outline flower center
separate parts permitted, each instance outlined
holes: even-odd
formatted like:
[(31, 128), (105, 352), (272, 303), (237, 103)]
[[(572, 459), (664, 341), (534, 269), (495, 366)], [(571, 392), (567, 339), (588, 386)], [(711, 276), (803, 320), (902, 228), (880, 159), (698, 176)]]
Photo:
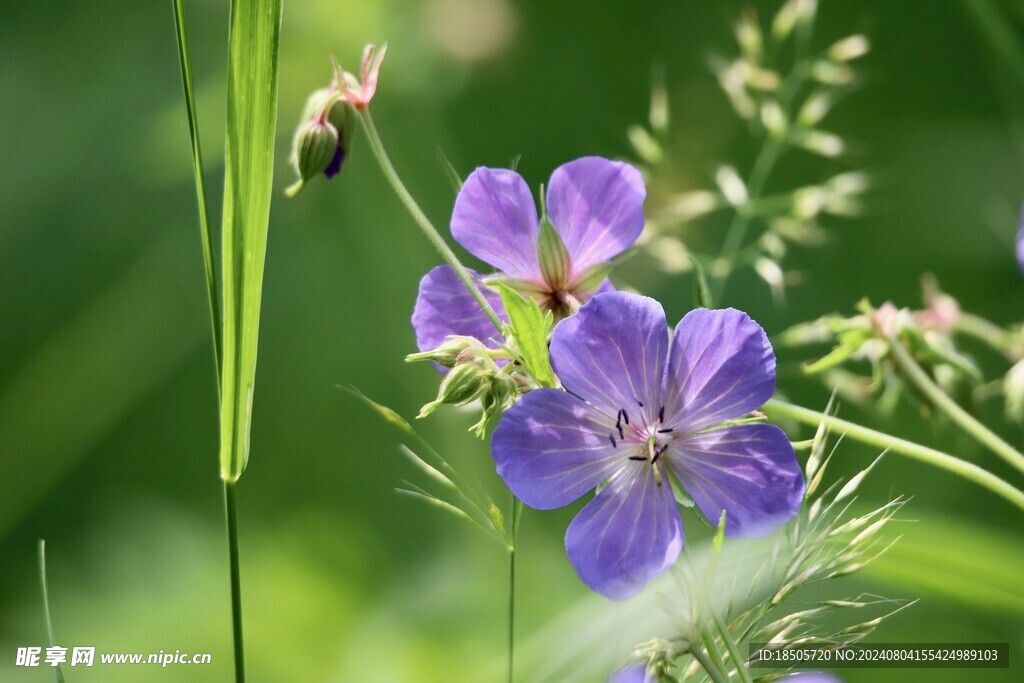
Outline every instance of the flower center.
[(609, 434), (609, 439), (613, 447), (617, 448), (623, 446), (628, 460), (647, 462), (653, 467), (656, 484), (660, 486), (662, 482), (661, 468), (657, 467), (658, 462), (671, 443), (673, 428), (664, 426), (665, 418), (665, 408), (661, 406), (656, 417), (647, 415), (641, 402), (637, 401), (641, 409), (632, 418), (626, 408), (618, 410), (615, 431)]

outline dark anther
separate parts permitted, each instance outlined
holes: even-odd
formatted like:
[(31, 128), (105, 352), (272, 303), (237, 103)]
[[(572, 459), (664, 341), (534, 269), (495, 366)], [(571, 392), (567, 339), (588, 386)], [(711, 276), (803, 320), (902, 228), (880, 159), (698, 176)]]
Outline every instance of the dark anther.
[(656, 451), (651, 461), (652, 464), (656, 463), (661, 454), (663, 454), (668, 447), (668, 445), (666, 444)]
[(640, 407), (644, 407), (644, 404), (638, 399), (636, 399), (637, 403), (639, 406)]
[(621, 425), (618, 425), (617, 428), (621, 439), (624, 439), (624, 433), (623, 429)]
[(611, 443), (613, 447), (617, 447), (617, 443), (615, 438), (613, 434), (609, 434), (609, 438)]
[(639, 461), (645, 461), (647, 457), (643, 456), (629, 456), (628, 460)]
[(664, 406), (661, 406), (659, 410), (659, 422), (663, 423), (664, 421), (664, 414), (665, 410)]
[(672, 428), (663, 428), (656, 431), (659, 433), (663, 433), (661, 434), (670, 433), (674, 431), (674, 429)]
[(628, 414), (625, 410), (626, 409), (622, 409), (621, 412), (623, 420), (627, 426), (631, 423), (629, 419)]

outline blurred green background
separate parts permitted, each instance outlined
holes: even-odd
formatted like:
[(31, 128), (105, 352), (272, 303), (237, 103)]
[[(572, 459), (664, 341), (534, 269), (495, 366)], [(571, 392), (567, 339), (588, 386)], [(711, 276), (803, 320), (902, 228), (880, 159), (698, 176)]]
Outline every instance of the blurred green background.
[[(291, 134), (307, 94), (330, 80), (329, 50), (352, 69), (365, 42), (390, 42), (374, 113), (395, 164), (435, 223), (446, 226), (454, 195), (438, 160), (439, 148), (463, 175), (477, 165), (506, 165), (520, 154), (519, 171), (536, 187), (557, 164), (581, 155), (627, 156), (626, 127), (646, 119), (653, 65), (662, 65), (670, 94), (676, 191), (710, 186), (713, 164), (726, 159), (746, 170), (755, 151), (705, 66), (709, 51), (733, 52), (730, 27), (739, 5), (690, 1), (556, 3), (543, 0), (310, 1), (286, 3), (282, 46), (276, 193), (272, 209), (250, 464), (239, 489), (247, 651), (251, 681), (498, 681), (505, 667), (505, 554), (476, 530), (392, 492), (414, 470), (398, 455), (396, 434), (338, 387), (351, 384), (410, 418), (437, 388), (434, 371), (402, 362), (415, 343), (408, 321), (420, 276), (439, 261), (392, 196), (360, 135), (338, 179), (311, 184), (296, 201), (284, 201)], [(48, 541), (51, 597), (58, 644), (119, 652), (212, 652), (212, 666), (69, 668), (68, 681), (224, 681), (230, 679), (229, 599), (217, 455), (215, 391), (186, 125), (170, 2), (5, 3), (0, 11), (0, 137), (6, 157), (0, 176), (0, 680), (46, 681), (50, 671), (14, 667), (17, 646), (46, 644), (34, 563), (36, 538)], [(853, 32), (867, 32), (875, 48), (862, 64), (866, 83), (826, 123), (853, 143), (847, 164), (873, 172), (878, 182), (863, 217), (831, 222), (832, 243), (790, 260), (806, 278), (780, 306), (751, 272), (734, 277), (722, 303), (744, 308), (771, 333), (830, 311), (849, 311), (860, 296), (917, 306), (921, 272), (933, 272), (964, 307), (1004, 324), (1024, 318), (1024, 286), (1011, 252), (1021, 194), (1024, 67), (1003, 50), (1024, 43), (1024, 7), (1019, 3), (981, 3), (996, 14), (999, 40), (980, 30), (965, 1), (823, 2), (817, 37), (822, 46)], [(845, 671), (847, 681), (1019, 680), (1024, 649), (1024, 551), (1020, 511), (949, 475), (890, 456), (868, 481), (871, 503), (907, 494), (901, 543), (872, 569), (841, 588), (922, 600), (884, 625), (875, 639), (889, 641), (1009, 641), (1015, 666), (1009, 671)], [(574, 508), (524, 515), (520, 561), (519, 666), (522, 681), (598, 681), (650, 632), (642, 615), (590, 595), (564, 558), (562, 535)], [(187, 2), (200, 118), (215, 214), (219, 216), (227, 1)], [(500, 494), (486, 446), (464, 432), (472, 416), (447, 412), (422, 427), (437, 448)], [(878, 428), (944, 447), (1012, 479), (996, 458), (909, 407)], [(690, 279), (661, 275), (643, 254), (620, 271), (619, 279), (661, 299), (673, 321), (692, 306)], [(798, 358), (782, 358), (780, 386), (792, 399), (820, 409), (827, 391), (799, 377)], [(875, 453), (851, 443), (841, 446), (834, 473), (851, 474)], [(995, 402), (982, 406), (983, 417), (1015, 445), (1024, 437)], [(782, 186), (814, 180), (797, 159), (771, 181)], [(691, 543), (707, 535), (695, 519), (686, 519)], [(993, 378), (1006, 370), (998, 359), (980, 356)]]

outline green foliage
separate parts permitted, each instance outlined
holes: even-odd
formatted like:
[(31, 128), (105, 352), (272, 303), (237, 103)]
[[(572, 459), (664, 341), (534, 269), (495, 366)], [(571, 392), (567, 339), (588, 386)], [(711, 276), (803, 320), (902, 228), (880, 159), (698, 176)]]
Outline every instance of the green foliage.
[(230, 20), (224, 208), (222, 228), (224, 327), (223, 343), (224, 357), (221, 376), (221, 476), (227, 482), (237, 481), (247, 463), (258, 344), (259, 322), (272, 186), (276, 123), (281, 12), (281, 0), (233, 0)]
[(552, 312), (543, 312), (535, 299), (525, 298), (507, 286), (500, 283), (496, 285), (509, 318), (509, 336), (515, 341), (521, 360), (534, 379), (543, 387), (555, 387), (554, 373), (550, 364), (548, 348), (548, 341), (553, 324)]

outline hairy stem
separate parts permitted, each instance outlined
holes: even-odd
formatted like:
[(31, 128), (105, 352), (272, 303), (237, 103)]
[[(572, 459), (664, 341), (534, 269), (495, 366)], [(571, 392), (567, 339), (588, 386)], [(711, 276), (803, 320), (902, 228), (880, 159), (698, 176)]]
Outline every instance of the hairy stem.
[(997, 476), (974, 464), (935, 449), (864, 427), (854, 423), (819, 412), (791, 404), (778, 399), (771, 399), (761, 409), (770, 416), (788, 418), (812, 426), (817, 426), (823, 422), (830, 428), (852, 439), (897, 453), (953, 473), (985, 488), (1024, 510), (1024, 493)]
[(225, 503), (225, 516), (228, 540), (232, 609), (232, 619), (234, 650), (235, 678), (236, 683), (245, 683), (242, 623), (242, 615), (239, 554), (238, 547), (237, 516), (235, 498), (235, 483), (224, 481)]
[(419, 206), (401, 180), (389, 159), (368, 108), (358, 110), (360, 118), (368, 137), (370, 145), (382, 171), (401, 201), (425, 236), (446, 262), (450, 265), (497, 330), (500, 334), (503, 324), (469, 273)]
[(508, 619), (508, 683), (514, 683), (515, 603), (515, 571), (518, 527), (521, 516), (523, 503), (510, 491), (512, 508), (511, 523), (509, 535), (511, 542), (509, 549), (509, 596)]
[(904, 377), (927, 398), (932, 405), (946, 414), (951, 420), (985, 446), (1019, 471), (1024, 474), (1024, 455), (993, 432), (962, 408), (940, 388), (914, 359), (908, 350), (896, 338), (890, 338), (890, 353)]

